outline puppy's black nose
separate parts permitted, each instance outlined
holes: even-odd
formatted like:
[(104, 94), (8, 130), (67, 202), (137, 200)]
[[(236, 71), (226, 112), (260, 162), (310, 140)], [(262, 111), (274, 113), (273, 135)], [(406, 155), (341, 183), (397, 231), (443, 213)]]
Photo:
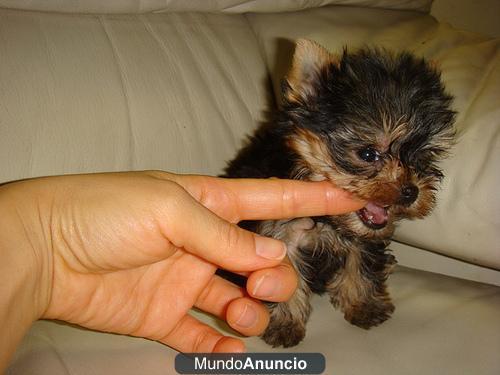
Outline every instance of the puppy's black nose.
[(418, 187), (412, 184), (408, 184), (408, 185), (403, 186), (401, 190), (400, 203), (404, 205), (411, 205), (417, 199), (419, 191)]

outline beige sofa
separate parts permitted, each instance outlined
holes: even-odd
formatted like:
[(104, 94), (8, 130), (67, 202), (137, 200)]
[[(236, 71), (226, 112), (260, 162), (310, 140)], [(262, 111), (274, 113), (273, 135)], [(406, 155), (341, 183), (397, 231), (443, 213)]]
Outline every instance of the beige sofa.
[[(0, 182), (35, 176), (69, 173), (126, 170), (159, 169), (190, 173), (218, 174), (246, 137), (276, 104), (277, 87), (289, 63), (292, 41), (301, 37), (312, 38), (334, 51), (372, 43), (396, 50), (407, 49), (439, 62), (448, 90), (454, 95), (460, 139), (451, 158), (443, 165), (446, 175), (436, 211), (425, 221), (402, 223), (392, 246), (401, 264), (388, 282), (397, 308), (392, 319), (368, 332), (350, 325), (322, 298), (316, 297), (305, 341), (290, 351), (324, 353), (328, 374), (500, 374), (500, 206), (498, 197), (500, 150), (500, 40), (457, 30), (429, 16), (430, 0), (235, 1), (78, 0), (74, 1), (0, 0)], [(41, 321), (34, 325), (13, 359), (7, 374), (173, 374), (174, 351), (157, 343), (136, 338), (93, 332), (55, 322)], [(256, 337), (245, 340), (250, 351), (274, 351)], [(224, 330), (225, 325), (205, 315), (201, 318)]]

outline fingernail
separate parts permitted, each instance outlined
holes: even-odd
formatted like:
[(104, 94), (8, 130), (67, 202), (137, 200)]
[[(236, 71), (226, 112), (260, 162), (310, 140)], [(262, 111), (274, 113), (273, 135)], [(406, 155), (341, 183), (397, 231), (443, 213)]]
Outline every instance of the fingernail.
[(234, 323), (234, 325), (244, 328), (249, 328), (256, 324), (257, 320), (257, 313), (253, 307), (246, 303), (243, 311), (240, 316)]
[(273, 239), (261, 236), (256, 236), (255, 239), (256, 251), (257, 255), (267, 259), (280, 260), (284, 258), (287, 250), (285, 245), (283, 242)]
[(274, 297), (279, 291), (281, 282), (278, 279), (270, 277), (269, 275), (262, 275), (256, 282), (255, 286), (253, 290), (252, 296), (263, 299)]

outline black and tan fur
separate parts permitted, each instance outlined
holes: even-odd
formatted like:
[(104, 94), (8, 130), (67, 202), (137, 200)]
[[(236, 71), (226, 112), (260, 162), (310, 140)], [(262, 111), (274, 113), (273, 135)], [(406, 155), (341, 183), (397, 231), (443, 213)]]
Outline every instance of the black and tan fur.
[(368, 329), (387, 320), (394, 310), (386, 288), (386, 280), (395, 262), (387, 249), (397, 221), (406, 218), (422, 218), (430, 212), (435, 203), (435, 192), (442, 175), (436, 163), (445, 156), (453, 141), (454, 133), (452, 126), (455, 113), (450, 109), (451, 97), (445, 93), (439, 74), (433, 65), (408, 53), (393, 54), (375, 49), (365, 49), (336, 57), (312, 41), (300, 40), (297, 44), (290, 73), (283, 85), (283, 105), (274, 122), (262, 126), (227, 167), (226, 176), (244, 178), (286, 178), (316, 181), (327, 180), (369, 202), (365, 209), (345, 215), (242, 223), (245, 228), (286, 241), (288, 248), (288, 255), (301, 276), (299, 288), (289, 302), (270, 305), (272, 319), (262, 338), (273, 346), (294, 346), (305, 336), (305, 326), (311, 310), (309, 299), (311, 293), (328, 293), (332, 304), (343, 312), (345, 319), (357, 326)]

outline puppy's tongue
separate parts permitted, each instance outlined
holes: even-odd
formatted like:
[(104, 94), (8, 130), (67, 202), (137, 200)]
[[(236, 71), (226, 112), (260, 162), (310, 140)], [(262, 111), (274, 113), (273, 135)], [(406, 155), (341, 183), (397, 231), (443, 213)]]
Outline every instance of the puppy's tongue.
[(387, 209), (369, 201), (365, 206), (363, 210), (363, 215), (365, 219), (370, 222), (377, 225), (382, 225), (386, 223), (388, 219)]

